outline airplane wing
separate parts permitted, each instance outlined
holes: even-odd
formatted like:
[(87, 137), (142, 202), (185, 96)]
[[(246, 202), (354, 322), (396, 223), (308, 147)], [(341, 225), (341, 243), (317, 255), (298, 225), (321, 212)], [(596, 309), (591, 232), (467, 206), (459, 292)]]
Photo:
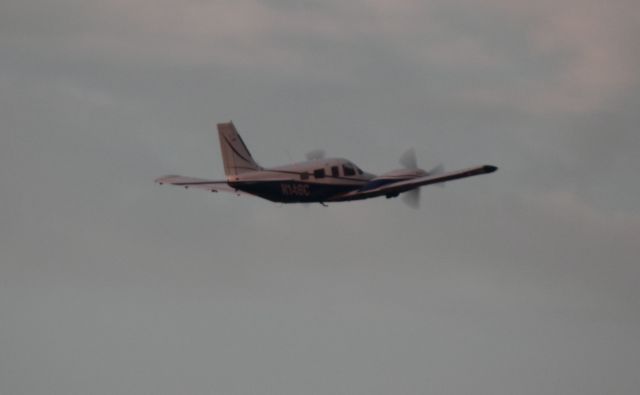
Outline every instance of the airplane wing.
[(490, 165), (480, 166), (451, 172), (443, 173), (436, 175), (428, 175), (382, 185), (373, 189), (362, 189), (346, 193), (335, 197), (329, 200), (337, 201), (363, 199), (385, 195), (390, 196), (395, 196), (399, 194), (413, 189), (432, 184), (443, 183), (449, 181), (478, 175), (491, 173), (497, 170), (497, 167)]
[(244, 194), (242, 192), (235, 189), (227, 184), (227, 181), (221, 180), (209, 180), (197, 178), (179, 176), (177, 175), (168, 175), (156, 179), (155, 182), (161, 185), (168, 184), (179, 186), (186, 188), (194, 188), (206, 190), (213, 192), (217, 192), (221, 191), (234, 193), (238, 195)]

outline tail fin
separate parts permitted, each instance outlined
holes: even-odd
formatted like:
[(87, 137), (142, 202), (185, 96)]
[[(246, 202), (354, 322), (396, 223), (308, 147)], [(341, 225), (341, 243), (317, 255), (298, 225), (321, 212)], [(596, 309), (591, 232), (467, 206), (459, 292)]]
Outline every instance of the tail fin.
[(224, 164), (225, 174), (230, 176), (262, 169), (253, 159), (249, 151), (232, 122), (222, 123), (217, 125), (222, 155)]

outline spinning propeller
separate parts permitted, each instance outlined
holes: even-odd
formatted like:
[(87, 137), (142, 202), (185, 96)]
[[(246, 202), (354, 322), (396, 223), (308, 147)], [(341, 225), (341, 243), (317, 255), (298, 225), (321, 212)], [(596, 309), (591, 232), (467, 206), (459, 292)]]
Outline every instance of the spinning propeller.
[[(418, 168), (416, 155), (414, 149), (410, 147), (401, 157), (399, 161), (407, 170), (422, 170)], [(416, 188), (408, 191), (402, 194), (402, 199), (406, 204), (412, 208), (417, 209), (420, 207), (420, 188)], [(444, 172), (444, 165), (439, 164), (426, 173), (432, 176), (440, 174)], [(441, 186), (445, 184), (437, 184)]]
[(317, 160), (324, 159), (325, 157), (325, 151), (321, 149), (315, 149), (317, 150), (313, 150), (306, 153), (306, 159), (310, 161), (313, 160)]

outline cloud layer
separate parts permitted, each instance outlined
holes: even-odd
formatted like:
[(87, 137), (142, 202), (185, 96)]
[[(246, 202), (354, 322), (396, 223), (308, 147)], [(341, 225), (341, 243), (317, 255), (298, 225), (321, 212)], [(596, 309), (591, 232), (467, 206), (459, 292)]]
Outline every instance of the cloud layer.
[[(163, 1), (65, 1), (4, 2), (0, 7), (0, 374), (0, 392), (37, 394), (100, 393), (339, 393), (634, 394), (638, 388), (640, 243), (639, 193), (640, 107), (637, 1), (547, 1), (425, 2)], [(398, 157), (408, 146), (415, 146), (424, 169), (443, 161), (448, 169), (488, 163), (501, 167), (497, 173), (423, 191), (423, 210), (413, 212), (394, 199), (316, 207), (278, 206), (264, 201), (156, 187), (151, 180), (165, 172), (215, 178), (223, 176), (213, 125), (233, 118), (255, 157), (266, 166), (304, 159), (303, 153), (319, 147), (377, 174), (398, 167)]]

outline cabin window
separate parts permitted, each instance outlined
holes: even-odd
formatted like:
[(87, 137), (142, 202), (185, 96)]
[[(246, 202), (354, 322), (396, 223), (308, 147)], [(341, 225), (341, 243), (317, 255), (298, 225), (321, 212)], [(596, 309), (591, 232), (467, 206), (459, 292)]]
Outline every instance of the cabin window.
[(339, 177), (339, 167), (337, 166), (333, 166), (332, 165), (331, 170), (332, 177)]
[(364, 173), (360, 168), (356, 166), (356, 170), (359, 175), (362, 175)]
[(309, 177), (309, 173), (307, 172), (302, 172), (304, 173), (300, 173), (300, 179), (303, 180), (307, 180)]
[(316, 171), (315, 169), (313, 173), (315, 178), (324, 178), (325, 176), (325, 170), (323, 169), (317, 169)]
[(343, 171), (345, 176), (353, 176), (357, 173), (355, 171), (352, 167), (345, 165), (343, 165)]

